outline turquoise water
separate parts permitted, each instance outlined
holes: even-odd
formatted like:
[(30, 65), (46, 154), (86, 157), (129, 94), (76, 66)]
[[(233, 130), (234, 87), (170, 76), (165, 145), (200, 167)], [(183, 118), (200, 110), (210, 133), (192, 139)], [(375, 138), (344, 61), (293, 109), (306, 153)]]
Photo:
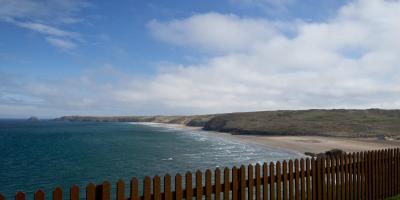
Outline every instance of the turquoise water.
[(214, 133), (182, 128), (170, 127), (154, 124), (110, 123), (78, 122), (57, 122), (51, 121), (29, 122), (21, 120), (0, 120), (0, 190), (8, 199), (12, 199), (15, 192), (21, 190), (27, 192), (28, 197), (32, 197), (34, 189), (43, 188), (48, 195), (55, 186), (60, 186), (66, 191), (73, 183), (81, 187), (81, 193), (84, 194), (82, 188), (91, 182), (96, 184), (108, 180), (113, 184), (120, 179), (127, 181), (132, 177), (142, 178), (147, 176), (181, 173), (194, 170), (237, 165), (292, 158), (298, 156), (292, 152), (275, 150), (264, 147), (242, 143), (225, 137), (221, 137)]

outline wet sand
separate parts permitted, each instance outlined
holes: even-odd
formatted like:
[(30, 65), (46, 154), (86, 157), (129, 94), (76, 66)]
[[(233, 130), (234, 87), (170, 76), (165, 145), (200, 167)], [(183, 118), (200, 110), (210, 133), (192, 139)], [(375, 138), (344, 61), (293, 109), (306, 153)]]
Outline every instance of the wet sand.
[(347, 152), (357, 152), (361, 151), (388, 148), (400, 148), (400, 141), (388, 140), (384, 140), (373, 138), (340, 138), (332, 137), (310, 136), (266, 136), (244, 135), (232, 135), (232, 136), (242, 141), (261, 145), (265, 145), (269, 147), (273, 147), (277, 148), (286, 149), (303, 153), (307, 152), (318, 153), (324, 152), (328, 150), (335, 149), (339, 149), (343, 150)]

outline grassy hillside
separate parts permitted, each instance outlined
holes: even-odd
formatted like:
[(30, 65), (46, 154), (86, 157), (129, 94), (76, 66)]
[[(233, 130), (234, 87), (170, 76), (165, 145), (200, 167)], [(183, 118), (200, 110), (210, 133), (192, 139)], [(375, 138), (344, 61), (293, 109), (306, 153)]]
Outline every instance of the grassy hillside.
[(283, 135), (317, 135), (334, 136), (355, 137), (378, 136), (400, 136), (400, 110), (381, 110), (377, 109), (359, 110), (347, 110), (341, 109), (339, 110), (311, 110), (289, 111), (269, 111), (257, 112), (239, 113), (223, 114), (214, 117), (205, 124), (204, 129), (217, 131), (228, 132), (239, 134)]
[(337, 110), (309, 110), (287, 111), (266, 111), (256, 112), (234, 113), (211, 115), (177, 116), (132, 116), (110, 117), (96, 117), (68, 116), (59, 118), (55, 120), (80, 121), (121, 121), (144, 122), (152, 122), (182, 124), (190, 126), (199, 126), (206, 130), (225, 132), (236, 134), (282, 135), (319, 135), (330, 136), (353, 137), (390, 136), (400, 137), (400, 110), (384, 110), (378, 109), (356, 110), (335, 109)]

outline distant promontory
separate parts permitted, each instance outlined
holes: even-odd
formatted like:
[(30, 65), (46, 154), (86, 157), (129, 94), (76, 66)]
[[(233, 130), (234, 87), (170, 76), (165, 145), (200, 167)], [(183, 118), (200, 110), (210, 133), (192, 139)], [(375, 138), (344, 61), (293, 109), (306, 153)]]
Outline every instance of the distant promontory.
[(176, 116), (115, 116), (111, 117), (105, 116), (66, 116), (54, 119), (58, 121), (82, 121), (105, 122), (154, 122), (161, 123), (180, 124), (190, 126), (201, 127), (205, 130), (213, 131), (226, 132), (234, 134), (269, 135), (290, 135), (297, 136), (301, 135), (316, 136), (358, 137), (385, 137), (400, 138), (400, 110), (367, 109), (363, 110), (353, 109), (334, 109), (330, 110), (316, 109), (312, 110), (290, 110), (268, 111), (232, 113), (204, 115)]
[(39, 118), (35, 116), (33, 116), (29, 118), (26, 120), (29, 121), (35, 122), (39, 121)]

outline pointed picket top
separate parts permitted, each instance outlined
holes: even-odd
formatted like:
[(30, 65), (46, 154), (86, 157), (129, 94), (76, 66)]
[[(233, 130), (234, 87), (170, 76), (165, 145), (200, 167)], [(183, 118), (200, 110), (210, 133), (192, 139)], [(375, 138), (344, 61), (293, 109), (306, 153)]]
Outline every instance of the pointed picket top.
[(53, 192), (53, 200), (62, 200), (62, 189), (60, 187), (56, 187)]
[(86, 200), (95, 200), (96, 196), (96, 187), (93, 183), (89, 183), (86, 187)]
[(45, 194), (43, 190), (41, 189), (37, 190), (34, 194), (34, 200), (44, 200), (45, 198)]
[(138, 185), (138, 181), (136, 177), (133, 177), (130, 182), (130, 199), (133, 200), (138, 200), (139, 198)]
[(15, 196), (15, 200), (25, 200), (25, 193), (21, 192), (17, 192)]
[(121, 179), (117, 182), (116, 186), (117, 188), (116, 199), (119, 200), (125, 200), (125, 184), (123, 180)]

